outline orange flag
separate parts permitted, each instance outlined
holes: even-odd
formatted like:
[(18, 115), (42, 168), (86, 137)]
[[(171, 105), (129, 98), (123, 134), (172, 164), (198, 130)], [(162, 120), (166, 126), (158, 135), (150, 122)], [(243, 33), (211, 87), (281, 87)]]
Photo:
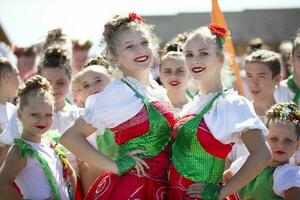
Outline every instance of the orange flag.
[[(224, 46), (225, 50), (231, 55), (232, 64), (231, 62), (233, 72), (234, 72), (236, 79), (236, 83), (239, 94), (245, 96), (245, 92), (242, 81), (240, 75), (239, 67), (236, 61), (235, 55), (235, 51), (233, 45), (230, 35), (228, 35)], [(219, 7), (218, 2), (218, 0), (212, 0), (212, 4), (211, 19), (212, 23), (215, 23), (226, 28), (228, 31), (228, 28), (223, 14)]]

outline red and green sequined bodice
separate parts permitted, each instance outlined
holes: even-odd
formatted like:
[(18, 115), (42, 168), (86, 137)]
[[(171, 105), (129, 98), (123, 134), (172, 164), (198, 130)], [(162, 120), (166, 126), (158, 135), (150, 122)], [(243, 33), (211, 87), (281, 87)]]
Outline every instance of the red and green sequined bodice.
[(126, 80), (121, 80), (135, 92), (136, 96), (140, 98), (143, 102), (145, 106), (141, 109), (141, 113), (144, 108), (147, 114), (148, 120), (143, 123), (143, 125), (135, 127), (132, 129), (129, 128), (124, 131), (119, 129), (118, 127), (111, 129), (115, 134), (115, 140), (119, 147), (117, 156), (117, 160), (121, 160), (117, 166), (121, 167), (125, 169), (130, 169), (130, 166), (134, 167), (134, 163), (121, 158), (126, 156), (130, 152), (134, 150), (139, 149), (147, 151), (146, 153), (140, 154), (139, 153), (138, 157), (143, 158), (153, 158), (166, 148), (170, 141), (171, 133), (172, 129), (171, 126), (164, 113), (164, 115), (160, 112), (143, 96), (136, 91)]
[(211, 108), (214, 102), (222, 93), (218, 93), (212, 100), (210, 100), (201, 112), (193, 118), (184, 123), (180, 128), (172, 148), (172, 158), (174, 165), (176, 169), (180, 174), (180, 175), (193, 181), (198, 182), (210, 183), (215, 184), (221, 182), (224, 169), (225, 159), (227, 155), (231, 150), (231, 145), (223, 144), (214, 138), (205, 124), (203, 117)]

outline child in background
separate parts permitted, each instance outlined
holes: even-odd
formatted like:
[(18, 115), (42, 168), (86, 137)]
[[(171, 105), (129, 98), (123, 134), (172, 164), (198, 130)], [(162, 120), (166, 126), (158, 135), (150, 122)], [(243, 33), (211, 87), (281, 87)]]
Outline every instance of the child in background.
[(84, 108), (85, 106), (85, 100), (82, 88), (80, 81), (81, 73), (79, 72), (76, 74), (75, 74), (71, 82), (71, 86), (72, 94), (73, 101), (76, 106), (80, 108)]
[[(82, 94), (82, 98), (84, 103), (89, 96), (103, 91), (105, 87), (109, 84), (111, 80), (111, 76), (108, 72), (109, 65), (107, 61), (102, 57), (97, 57), (99, 58), (94, 58), (87, 63), (82, 71), (78, 73), (79, 75), (79, 81), (80, 87)], [(97, 132), (89, 136), (87, 139), (95, 148), (109, 157), (115, 160), (117, 150), (117, 146), (114, 141), (113, 134), (107, 128), (104, 134), (97, 134)], [(96, 179), (103, 171), (85, 162), (81, 161), (79, 165), (79, 171), (81, 179), (81, 184), (85, 195), (92, 184)]]
[(186, 103), (187, 104), (190, 100), (191, 100), (189, 96), (186, 95), (188, 89), (189, 73), (186, 68), (185, 66), (183, 53), (182, 52), (178, 52), (170, 51), (165, 55), (161, 58), (160, 73), (160, 80), (165, 88), (166, 88), (168, 97), (175, 108), (178, 113)]
[[(239, 196), (243, 199), (278, 199), (297, 200), (300, 196), (300, 167), (294, 164), (289, 164), (289, 160), (297, 149), (300, 135), (300, 113), (297, 107), (294, 103), (279, 103), (281, 104), (276, 104), (265, 114), (268, 120), (267, 125), (269, 129), (269, 134), (267, 138), (267, 142), (272, 150), (273, 158), (272, 163), (267, 167), (254, 179), (239, 191)], [(234, 162), (233, 164), (238, 166), (245, 160), (244, 156)]]
[(13, 104), (9, 102), (9, 99), (16, 96), (17, 94), (19, 84), (18, 73), (17, 68), (12, 65), (6, 58), (0, 56), (0, 168), (9, 148), (12, 144), (14, 139), (20, 136), (19, 126), (17, 116), (16, 109)]
[[(57, 143), (62, 133), (79, 117), (82, 110), (75, 105), (71, 105), (66, 101), (66, 97), (70, 87), (71, 75), (72, 74), (71, 69), (69, 57), (66, 51), (62, 47), (58, 46), (51, 46), (45, 50), (42, 57), (38, 67), (38, 74), (46, 78), (50, 83), (53, 89), (53, 93), (55, 100), (55, 104), (53, 118), (53, 122), (51, 128), (50, 127), (51, 132), (48, 132), (45, 136)], [(65, 155), (66, 155), (69, 161), (78, 175), (78, 165), (75, 156), (68, 151)]]
[(69, 56), (65, 50), (58, 46), (52, 46), (45, 50), (39, 65), (38, 68), (38, 74), (44, 77), (49, 81), (52, 86), (53, 90), (53, 94), (55, 98), (55, 107), (53, 123), (51, 129), (52, 130), (58, 130), (59, 133), (63, 133), (69, 125), (75, 121), (79, 117), (81, 110), (77, 106), (69, 104), (66, 100), (66, 97), (69, 90), (71, 78), (71, 73), (72, 75)]
[[(280, 80), (280, 69), (281, 67), (280, 58), (278, 54), (272, 51), (263, 49), (255, 51), (249, 55), (246, 59), (245, 67), (246, 71), (246, 77), (247, 85), (251, 95), (253, 105), (256, 113), (263, 123), (266, 124), (266, 118), (265, 113), (270, 107), (276, 103), (274, 96), (274, 91)], [(231, 162), (232, 162), (242, 155), (249, 154), (248, 150), (243, 143), (236, 143), (228, 156), (226, 160), (226, 170)], [(225, 180), (230, 180), (230, 174), (224, 173)]]
[[(21, 139), (15, 139), (14, 144), (8, 153), (0, 172), (0, 199), (44, 199), (67, 200), (73, 199), (73, 190), (76, 183), (76, 179), (73, 175), (72, 170), (62, 155), (56, 155), (55, 151), (47, 144), (42, 143), (42, 136), (51, 126), (54, 107), (54, 99), (49, 82), (41, 76), (34, 76), (27, 81), (24, 87), (20, 89), (19, 94), (20, 100), (18, 112), (18, 117), (22, 124), (23, 128)], [(12, 186), (14, 181), (19, 187), (21, 194)]]

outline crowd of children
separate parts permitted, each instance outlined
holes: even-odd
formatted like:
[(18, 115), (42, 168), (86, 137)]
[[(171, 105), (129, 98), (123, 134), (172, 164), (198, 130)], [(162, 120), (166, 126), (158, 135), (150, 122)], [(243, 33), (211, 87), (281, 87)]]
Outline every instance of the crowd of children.
[[(106, 46), (102, 53), (96, 57), (89, 59), (87, 53), (92, 44), (88, 41), (82, 45), (77, 41), (71, 42), (62, 29), (50, 30), (40, 50), (30, 49), (30, 58), (40, 53), (40, 59), (37, 64), (25, 62), (29, 50), (14, 49), (19, 59), (17, 66), (8, 58), (0, 57), (0, 199), (31, 199), (36, 200), (53, 199), (57, 200), (78, 199), (92, 200), (97, 199), (118, 200), (125, 199), (162, 200), (166, 199), (177, 200), (201, 199), (206, 200), (237, 199), (282, 199), (295, 200), (300, 198), (300, 150), (299, 145), (300, 121), (300, 32), (292, 41), (289, 66), (286, 58), (281, 57), (278, 53), (260, 47), (250, 52), (245, 59), (245, 78), (251, 100), (240, 95), (224, 81), (232, 78), (224, 72), (230, 62), (224, 48), (228, 31), (217, 24), (202, 26), (189, 33), (181, 33), (169, 42), (159, 52), (159, 44), (152, 25), (146, 23), (143, 18), (134, 13), (127, 15), (114, 17), (104, 25), (103, 37)], [(159, 80), (154, 80), (150, 70), (157, 64), (160, 57)]]

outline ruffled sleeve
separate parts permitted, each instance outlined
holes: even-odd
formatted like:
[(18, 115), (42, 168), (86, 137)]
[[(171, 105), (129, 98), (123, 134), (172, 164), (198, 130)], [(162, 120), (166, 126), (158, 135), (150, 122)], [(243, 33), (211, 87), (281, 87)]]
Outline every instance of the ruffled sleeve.
[(88, 97), (86, 104), (86, 108), (82, 116), (85, 121), (90, 124), (94, 127), (98, 129), (99, 133), (104, 133), (104, 128), (113, 128), (126, 121), (134, 116), (140, 111), (143, 106), (143, 104), (141, 100), (135, 96), (135, 94), (132, 90), (119, 80), (117, 80), (112, 82), (100, 93), (95, 94)]
[(263, 123), (256, 114), (253, 106), (250, 101), (245, 98), (234, 93), (228, 93), (221, 96), (215, 103), (211, 111), (204, 116), (205, 121), (208, 127), (211, 131), (215, 138), (223, 143), (227, 143), (236, 142), (240, 140), (241, 134), (249, 129), (260, 129), (265, 137), (269, 132)]
[(9, 103), (7, 103), (5, 107), (5, 113), (1, 112), (1, 116), (0, 118), (6, 118), (5, 120), (1, 119), (1, 125), (3, 130), (0, 134), (0, 147), (2, 147), (6, 145), (12, 145), (15, 138), (19, 138), (20, 136), (21, 131), (20, 130), (20, 124), (17, 117), (17, 111), (14, 105)]
[(279, 196), (283, 197), (284, 199), (284, 192), (289, 189), (293, 187), (300, 187), (300, 170), (299, 166), (291, 164), (285, 164), (285, 165), (277, 167), (273, 175), (274, 182), (273, 187), (274, 192)]

